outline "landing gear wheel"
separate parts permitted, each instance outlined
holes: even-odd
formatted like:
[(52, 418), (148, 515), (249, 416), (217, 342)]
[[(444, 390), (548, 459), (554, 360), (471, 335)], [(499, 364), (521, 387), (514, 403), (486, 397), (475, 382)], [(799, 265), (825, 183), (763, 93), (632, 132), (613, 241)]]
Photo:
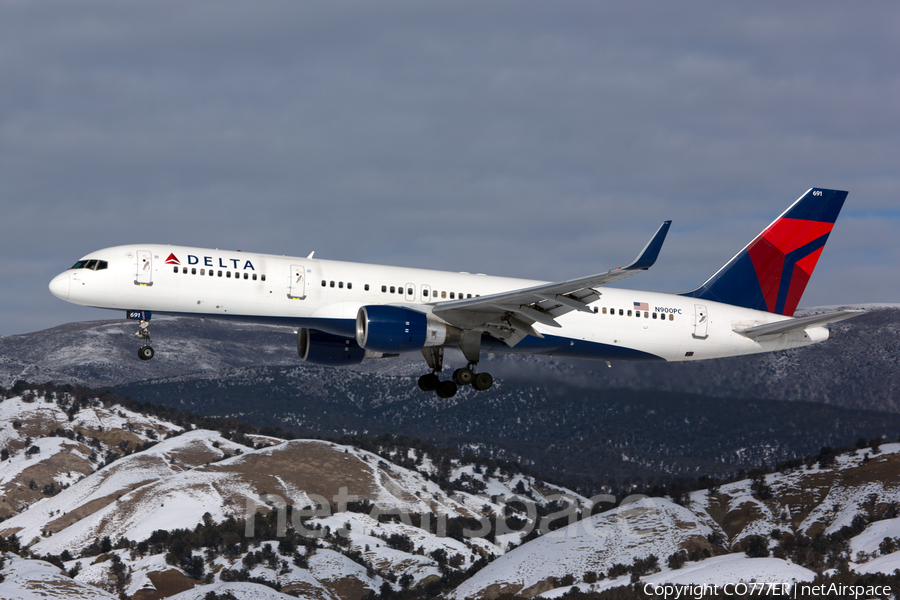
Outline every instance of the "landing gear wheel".
[(446, 380), (448, 381), (442, 381), (437, 385), (436, 392), (438, 397), (446, 399), (455, 396), (458, 390), (457, 385), (452, 381)]
[(138, 351), (138, 355), (140, 359), (145, 361), (152, 359), (154, 355), (154, 351), (152, 347), (148, 346), (142, 346)]
[(453, 381), (459, 386), (463, 386), (471, 384), (473, 382), (475, 375), (469, 367), (457, 369), (453, 374)]
[(425, 392), (431, 392), (437, 389), (440, 382), (438, 375), (431, 373), (421, 376), (418, 380), (418, 385), (419, 389)]
[(475, 375), (474, 380), (472, 384), (474, 389), (478, 391), (483, 391), (487, 390), (492, 387), (493, 383), (493, 379), (491, 375), (485, 372), (482, 372)]

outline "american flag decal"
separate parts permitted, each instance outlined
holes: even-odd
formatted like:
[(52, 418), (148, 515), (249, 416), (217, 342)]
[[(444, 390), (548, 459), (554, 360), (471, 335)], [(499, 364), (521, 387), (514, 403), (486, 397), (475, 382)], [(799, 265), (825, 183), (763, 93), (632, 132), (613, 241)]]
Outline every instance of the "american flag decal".
[(634, 309), (637, 310), (647, 311), (650, 309), (649, 308), (648, 304), (644, 302), (645, 303), (634, 302)]

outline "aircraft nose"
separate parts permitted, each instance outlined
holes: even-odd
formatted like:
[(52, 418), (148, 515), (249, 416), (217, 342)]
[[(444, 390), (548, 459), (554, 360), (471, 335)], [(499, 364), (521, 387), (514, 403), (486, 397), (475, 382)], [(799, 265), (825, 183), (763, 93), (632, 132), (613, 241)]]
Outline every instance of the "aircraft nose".
[(49, 284), (49, 289), (53, 295), (63, 300), (67, 300), (69, 295), (70, 287), (70, 278), (68, 273), (62, 273), (53, 278)]

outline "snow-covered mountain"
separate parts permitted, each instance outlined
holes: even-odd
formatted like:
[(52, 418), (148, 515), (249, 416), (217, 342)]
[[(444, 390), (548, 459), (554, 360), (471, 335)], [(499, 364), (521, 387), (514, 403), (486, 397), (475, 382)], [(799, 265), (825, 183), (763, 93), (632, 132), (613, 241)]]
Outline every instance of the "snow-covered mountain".
[(874, 573), (893, 574), (900, 566), (900, 443), (881, 446), (877, 451), (869, 448), (856, 449), (774, 473), (757, 473), (753, 478), (691, 493), (682, 506), (667, 498), (641, 498), (547, 534), (499, 557), (452, 592), (450, 599), (493, 598), (506, 593), (529, 597), (555, 598), (578, 586), (582, 592), (598, 592), (640, 580), (642, 586), (668, 583), (724, 585), (739, 582), (793, 583), (814, 580), (818, 573), (839, 571), (842, 564), (860, 574)]
[[(420, 392), (414, 383), (424, 364), (420, 357), (367, 361), (357, 367), (336, 369), (302, 364), (296, 355), (296, 336), (288, 329), (189, 319), (160, 318), (152, 322), (157, 357), (147, 362), (137, 359), (134, 321), (110, 321), (71, 325), (33, 334), (0, 338), (0, 380), (110, 385), (117, 394), (211, 416), (233, 416), (261, 426), (277, 426), (305, 436), (395, 433), (519, 462), (559, 481), (597, 480), (726, 474), (763, 463), (772, 464), (859, 436), (895, 439), (900, 423), (897, 401), (900, 378), (900, 310), (895, 307), (869, 307), (869, 313), (836, 325), (836, 339), (812, 347), (787, 352), (687, 364), (615, 363), (611, 369), (601, 363), (528, 357), (488, 356), (483, 362), (498, 380), (493, 389), (479, 394), (466, 387), (450, 401)], [(448, 352), (448, 366), (463, 362), (461, 354)]]
[[(0, 442), (9, 455), (0, 464), (6, 511), (0, 533), (35, 555), (58, 557), (76, 581), (144, 600), (162, 590), (187, 589), (196, 583), (188, 575), (207, 583), (262, 580), (285, 591), (302, 590), (311, 597), (356, 599), (385, 585), (398, 588), (433, 583), (451, 572), (462, 572), (520, 542), (524, 533), (473, 537), (441, 534), (444, 527), (500, 518), (508, 506), (501, 497), (523, 493), (536, 506), (547, 506), (556, 496), (583, 503), (581, 496), (517, 473), (493, 471), (489, 476), (480, 467), (409, 450), (403, 456), (372, 452), (319, 440), (286, 440), (257, 435), (226, 437), (222, 432), (192, 428), (134, 412), (109, 400), (78, 398), (62, 391), (43, 396), (30, 391), (0, 401)], [(158, 541), (160, 530), (189, 532), (231, 523), (244, 536), (211, 552), (194, 551), (200, 566), (166, 558), (174, 550)], [(302, 524), (317, 535), (307, 547), (283, 546), (281, 537)], [(9, 582), (22, 580), (18, 572), (47, 573), (40, 563), (26, 568), (13, 560)], [(271, 538), (261, 538), (248, 531), (248, 520), (261, 528)], [(264, 528), (272, 518), (285, 520), (273, 532)], [(301, 521), (294, 512), (310, 508), (310, 518)], [(246, 558), (248, 553), (260, 553), (258, 564)]]
[(768, 582), (806, 582), (854, 570), (856, 578), (889, 577), (900, 565), (900, 443), (841, 450), (824, 449), (817, 457), (751, 472), (752, 477), (673, 497), (587, 498), (490, 461), (466, 462), (455, 455), (412, 442), (369, 439), (369, 449), (319, 440), (278, 438), (259, 434), (235, 421), (209, 421), (219, 429), (202, 429), (169, 410), (169, 418), (144, 412), (107, 394), (99, 399), (65, 391), (34, 388), (11, 393), (0, 404), (0, 448), (13, 451), (0, 464), (6, 513), (0, 527), (0, 598), (131, 598), (135, 600), (229, 598), (281, 599), (291, 597), (358, 600), (366, 596), (410, 598), (495, 598), (501, 594), (553, 598), (574, 591), (597, 592), (630, 584)]

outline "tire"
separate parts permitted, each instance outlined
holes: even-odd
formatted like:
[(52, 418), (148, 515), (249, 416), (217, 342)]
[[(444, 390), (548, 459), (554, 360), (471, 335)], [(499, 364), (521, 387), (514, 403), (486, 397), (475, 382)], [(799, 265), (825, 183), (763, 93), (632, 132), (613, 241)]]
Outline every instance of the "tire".
[(425, 392), (431, 392), (436, 390), (440, 382), (439, 377), (433, 373), (429, 373), (422, 376), (418, 379), (418, 385), (419, 389)]
[(155, 353), (151, 346), (142, 346), (138, 351), (138, 355), (140, 359), (145, 361), (152, 359)]
[(462, 386), (469, 385), (473, 382), (475, 376), (470, 368), (462, 368), (456, 370), (453, 375), (453, 380), (458, 386)]
[(487, 390), (491, 388), (493, 384), (493, 378), (489, 373), (483, 372), (477, 374), (474, 379), (473, 384), (473, 388), (478, 391), (483, 391)]
[(457, 385), (452, 381), (446, 380), (448, 381), (441, 381), (437, 387), (436, 390), (438, 396), (445, 399), (454, 397), (458, 390)]

